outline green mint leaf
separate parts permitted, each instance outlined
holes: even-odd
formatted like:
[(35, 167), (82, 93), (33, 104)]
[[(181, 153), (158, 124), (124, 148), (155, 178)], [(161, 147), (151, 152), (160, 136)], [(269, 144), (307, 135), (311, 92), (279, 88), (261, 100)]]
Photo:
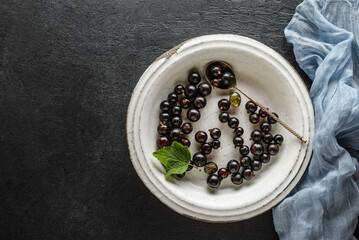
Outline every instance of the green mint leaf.
[(154, 152), (153, 151), (153, 156), (157, 158), (166, 168), (166, 176), (173, 174), (181, 174), (185, 172), (191, 159), (191, 154), (187, 146), (184, 146), (178, 142), (174, 141), (171, 146), (166, 146), (161, 149)]

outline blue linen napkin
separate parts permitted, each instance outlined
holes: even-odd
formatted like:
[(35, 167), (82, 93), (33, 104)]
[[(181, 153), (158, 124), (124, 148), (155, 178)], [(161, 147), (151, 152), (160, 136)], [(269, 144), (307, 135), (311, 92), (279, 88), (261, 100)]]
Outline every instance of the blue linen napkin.
[(307, 171), (302, 180), (287, 198), (273, 210), (274, 224), (280, 239), (306, 239), (341, 239), (355, 239), (353, 233), (357, 224), (357, 218), (359, 214), (359, 168), (358, 159), (351, 157), (345, 147), (359, 151), (359, 1), (345, 0), (306, 0), (297, 7), (295, 15), (285, 30), (288, 42), (292, 43), (297, 62), (313, 81), (310, 93), (315, 110), (316, 129), (313, 141), (313, 155)]

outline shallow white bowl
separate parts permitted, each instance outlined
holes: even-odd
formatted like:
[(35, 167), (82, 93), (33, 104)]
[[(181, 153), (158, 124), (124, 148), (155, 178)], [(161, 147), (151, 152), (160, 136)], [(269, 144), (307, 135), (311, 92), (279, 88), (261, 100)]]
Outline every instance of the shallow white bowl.
[[(195, 219), (212, 222), (227, 222), (243, 220), (252, 217), (272, 208), (291, 192), (302, 176), (309, 162), (312, 151), (311, 143), (314, 130), (314, 113), (310, 97), (304, 83), (289, 63), (275, 51), (259, 42), (248, 38), (235, 35), (224, 35), (220, 34), (198, 37), (185, 42), (165, 53), (149, 66), (139, 81), (132, 95), (127, 114), (127, 138), (130, 155), (133, 165), (140, 178), (152, 193), (168, 206), (179, 213)], [(301, 142), (278, 124), (273, 125), (272, 132), (282, 134), (285, 140), (280, 149), (279, 154), (271, 158), (270, 163), (264, 164), (262, 168), (251, 181), (246, 181), (240, 186), (232, 185), (230, 177), (222, 181), (220, 188), (216, 190), (209, 189), (206, 182), (207, 174), (194, 170), (187, 172), (185, 178), (181, 179), (172, 176), (164, 177), (165, 170), (162, 164), (151, 154), (157, 149), (156, 145), (159, 109), (159, 105), (173, 89), (176, 84), (181, 83), (186, 86), (188, 73), (194, 69), (200, 71), (203, 80), (204, 67), (207, 63), (214, 60), (222, 60), (228, 62), (234, 68), (234, 72), (237, 78), (237, 85), (255, 99), (278, 114), (282, 120), (307, 139), (307, 143)], [(231, 129), (225, 124), (220, 123), (218, 119), (219, 111), (217, 105), (218, 99), (227, 98), (231, 91), (226, 91), (214, 89), (211, 95), (207, 97), (207, 107), (201, 111), (201, 119), (193, 125), (195, 130), (189, 137), (192, 143), (190, 150), (192, 154), (198, 151), (199, 145), (195, 143), (193, 135), (197, 131), (218, 127), (222, 130), (221, 149), (215, 150), (209, 155), (209, 160), (217, 163), (219, 167), (224, 167), (229, 159), (239, 159), (240, 155), (238, 149), (234, 149), (232, 144), (233, 134)], [(252, 130), (259, 126), (250, 124), (244, 106), (247, 100), (243, 95), (241, 107), (231, 109), (229, 113), (238, 117), (245, 132), (243, 137), (245, 144), (250, 145), (249, 136)], [(182, 114), (185, 120), (186, 110)]]

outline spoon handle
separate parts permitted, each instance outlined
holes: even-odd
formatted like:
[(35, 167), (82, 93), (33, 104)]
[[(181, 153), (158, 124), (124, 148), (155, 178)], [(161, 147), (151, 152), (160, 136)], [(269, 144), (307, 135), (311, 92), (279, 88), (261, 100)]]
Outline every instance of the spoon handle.
[(304, 143), (305, 143), (308, 141), (305, 139), (291, 128), (276, 116), (266, 108), (262, 105), (249, 96), (236, 86), (233, 87), (235, 88), (250, 100), (258, 106), (269, 115), (279, 123), (291, 133), (300, 140)]

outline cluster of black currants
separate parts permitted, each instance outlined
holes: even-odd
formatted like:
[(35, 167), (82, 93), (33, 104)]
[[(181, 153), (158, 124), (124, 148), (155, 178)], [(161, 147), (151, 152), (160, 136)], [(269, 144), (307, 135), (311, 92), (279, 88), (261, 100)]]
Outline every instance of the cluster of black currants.
[(209, 76), (211, 76), (211, 81), (210, 79), (211, 84), (215, 87), (226, 89), (230, 87), (231, 83), (235, 80), (235, 77), (231, 69), (221, 66), (216, 62), (214, 63), (212, 63), (208, 68), (210, 72), (209, 71)]
[[(234, 129), (234, 134), (233, 143), (235, 147), (238, 147), (241, 155), (241, 159), (240, 161), (233, 159), (228, 162), (226, 168), (220, 168), (217, 173), (218, 174), (213, 173), (208, 177), (207, 182), (208, 186), (212, 188), (216, 188), (220, 186), (222, 180), (231, 175), (231, 179), (232, 183), (239, 185), (243, 183), (243, 179), (250, 180), (255, 176), (254, 171), (258, 171), (262, 168), (262, 163), (268, 163), (270, 160), (270, 155), (276, 155), (279, 150), (279, 146), (283, 141), (283, 135), (278, 134), (273, 137), (270, 132), (271, 128), (271, 124), (276, 124), (276, 120), (269, 116), (261, 108), (257, 114), (257, 105), (250, 101), (246, 103), (246, 108), (248, 113), (250, 113), (249, 119), (251, 123), (258, 124), (262, 118), (268, 120), (260, 122), (260, 130), (256, 130), (252, 131), (250, 140), (253, 142), (250, 148), (246, 145), (245, 146), (242, 136), (244, 132), (243, 128), (239, 127), (239, 122), (237, 118), (230, 117), (226, 111), (231, 107), (230, 102), (226, 99), (222, 99), (218, 102), (218, 106), (221, 111), (218, 119), (223, 123), (228, 123), (229, 127)], [(252, 159), (249, 155), (249, 153), (253, 154)], [(267, 144), (266, 148), (262, 145)]]
[(180, 84), (176, 85), (173, 92), (169, 94), (167, 100), (161, 101), (160, 106), (161, 112), (159, 117), (160, 123), (157, 129), (159, 136), (157, 140), (157, 147), (160, 149), (165, 146), (169, 146), (173, 141), (177, 141), (189, 147), (191, 143), (189, 139), (185, 137), (185, 135), (191, 133), (193, 129), (191, 123), (187, 122), (183, 123), (181, 115), (183, 109), (187, 109), (187, 118), (192, 122), (197, 122), (200, 118), (201, 115), (199, 109), (206, 107), (206, 97), (212, 92), (212, 87), (207, 83), (201, 81), (201, 76), (196, 72), (191, 72), (188, 77), (189, 84), (185, 87)]

